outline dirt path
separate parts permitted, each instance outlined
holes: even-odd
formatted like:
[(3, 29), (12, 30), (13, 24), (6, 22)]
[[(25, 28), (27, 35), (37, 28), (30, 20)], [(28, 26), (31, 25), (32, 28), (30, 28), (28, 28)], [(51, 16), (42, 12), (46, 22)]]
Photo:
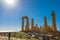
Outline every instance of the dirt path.
[[(8, 37), (0, 36), (0, 40), (8, 40)], [(15, 38), (11, 37), (10, 40), (25, 40), (27, 39), (23, 39)]]

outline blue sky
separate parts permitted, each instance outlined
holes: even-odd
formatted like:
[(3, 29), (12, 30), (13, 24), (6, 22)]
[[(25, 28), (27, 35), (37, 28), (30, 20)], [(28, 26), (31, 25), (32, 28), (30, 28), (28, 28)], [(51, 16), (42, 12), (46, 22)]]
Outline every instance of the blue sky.
[(28, 16), (29, 18), (30, 23), (31, 23), (31, 19), (34, 18), (34, 23), (39, 25), (40, 27), (40, 25), (43, 26), (44, 22), (44, 16), (48, 17), (47, 18), (48, 26), (49, 24), (51, 27), (52, 23), (51, 13), (53, 9), (56, 15), (56, 23), (58, 31), (60, 28), (60, 0), (19, 0), (18, 5), (15, 9), (9, 10), (4, 10), (6, 9), (2, 8), (3, 6), (1, 5), (4, 5), (0, 3), (0, 29), (8, 29), (12, 30), (10, 29), (14, 30), (17, 29), (15, 30), (20, 30), (21, 28), (21, 26), (22, 22), (21, 24), (22, 19), (21, 21), (22, 16)]

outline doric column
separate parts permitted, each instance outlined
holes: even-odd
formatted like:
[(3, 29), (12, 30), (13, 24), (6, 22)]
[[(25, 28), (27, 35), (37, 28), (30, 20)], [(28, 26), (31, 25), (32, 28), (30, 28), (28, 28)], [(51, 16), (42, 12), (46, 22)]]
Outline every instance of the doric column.
[(29, 22), (27, 18), (27, 24), (26, 22), (27, 26), (27, 30), (29, 30)]
[(45, 16), (44, 18), (44, 23), (45, 29), (47, 26), (47, 20)]
[(26, 29), (28, 32), (29, 28), (29, 20), (27, 16), (26, 18)]
[(54, 11), (53, 10), (51, 15), (52, 17), (52, 25), (55, 31), (56, 29), (56, 23)]
[(31, 28), (33, 31), (34, 29), (34, 19), (32, 19)]
[(24, 18), (22, 16), (22, 31), (24, 31)]

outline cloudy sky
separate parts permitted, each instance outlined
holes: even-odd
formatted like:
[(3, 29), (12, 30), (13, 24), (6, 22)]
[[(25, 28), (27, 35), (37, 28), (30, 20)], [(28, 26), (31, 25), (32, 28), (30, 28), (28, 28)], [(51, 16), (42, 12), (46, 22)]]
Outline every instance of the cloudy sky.
[(52, 26), (50, 25), (52, 25), (51, 13), (53, 9), (56, 15), (56, 23), (58, 31), (60, 28), (60, 1), (58, 0), (0, 0), (0, 30), (10, 30), (19, 31), (21, 28), (21, 23), (22, 19), (21, 21), (22, 16), (28, 16), (29, 18), (30, 23), (31, 23), (31, 19), (34, 18), (34, 22), (36, 25), (37, 23), (39, 27), (40, 25), (43, 26), (44, 22), (44, 16), (48, 17), (47, 18), (48, 25)]

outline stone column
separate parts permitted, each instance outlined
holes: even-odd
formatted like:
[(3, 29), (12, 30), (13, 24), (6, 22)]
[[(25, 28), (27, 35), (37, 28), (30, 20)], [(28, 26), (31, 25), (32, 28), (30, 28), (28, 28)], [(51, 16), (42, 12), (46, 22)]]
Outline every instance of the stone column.
[(29, 28), (29, 21), (27, 17), (26, 22), (26, 29), (28, 32)]
[(47, 26), (47, 20), (45, 16), (44, 18), (44, 23), (45, 29)]
[(29, 30), (29, 22), (27, 18), (27, 30)]
[(33, 32), (34, 29), (34, 19), (32, 19), (31, 28)]
[(51, 15), (52, 17), (52, 25), (54, 29), (55, 32), (56, 30), (56, 23), (54, 11), (53, 10)]
[(24, 18), (22, 18), (22, 31), (24, 31)]
[(44, 31), (47, 31), (47, 20), (45, 16), (44, 19), (44, 29), (45, 27)]

